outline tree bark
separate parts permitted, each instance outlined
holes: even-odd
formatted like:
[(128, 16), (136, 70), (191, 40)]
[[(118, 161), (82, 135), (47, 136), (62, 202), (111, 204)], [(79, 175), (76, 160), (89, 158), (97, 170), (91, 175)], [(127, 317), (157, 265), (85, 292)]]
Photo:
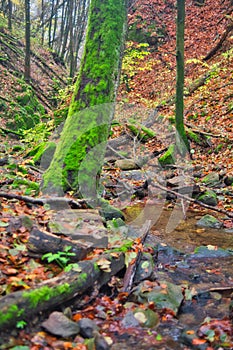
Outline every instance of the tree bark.
[(114, 113), (114, 105), (119, 79), (124, 40), (126, 29), (126, 0), (92, 0), (89, 11), (87, 34), (83, 58), (81, 65), (79, 77), (75, 85), (75, 90), (61, 137), (50, 166), (45, 173), (43, 179), (43, 192), (61, 195), (66, 191), (70, 189), (78, 192), (80, 196), (87, 198), (92, 198), (96, 196), (96, 187), (98, 187), (98, 176), (102, 164), (111, 121)]

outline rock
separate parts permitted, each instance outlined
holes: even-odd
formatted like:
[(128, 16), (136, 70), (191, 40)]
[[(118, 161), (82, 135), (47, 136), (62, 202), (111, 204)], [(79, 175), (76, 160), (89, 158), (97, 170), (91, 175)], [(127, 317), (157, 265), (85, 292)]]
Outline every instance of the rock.
[(216, 206), (218, 203), (217, 196), (214, 191), (209, 190), (207, 191), (204, 192), (204, 193), (197, 197), (197, 200), (205, 204), (212, 206)]
[(213, 187), (219, 184), (220, 178), (219, 179), (219, 174), (214, 172), (212, 173), (210, 173), (204, 177), (201, 181), (204, 185), (211, 187)]
[(135, 317), (133, 311), (128, 311), (130, 312), (127, 312), (123, 319), (122, 318), (121, 325), (124, 328), (138, 327), (140, 324), (140, 323)]
[(106, 221), (114, 219), (121, 218), (123, 221), (124, 219), (124, 215), (121, 210), (118, 209), (108, 203), (108, 201), (102, 200), (101, 199), (100, 204), (101, 208), (99, 212), (100, 212), (100, 215), (104, 217)]
[(199, 226), (203, 227), (214, 228), (218, 229), (222, 227), (224, 227), (223, 226), (222, 222), (221, 222), (213, 216), (208, 214), (204, 216), (199, 220), (197, 221), (196, 225)]
[(141, 181), (146, 180), (148, 176), (148, 171), (145, 175), (145, 171), (143, 171), (139, 169), (139, 170), (126, 171), (122, 171), (120, 174), (120, 178), (124, 178), (137, 181)]
[(139, 320), (140, 325), (143, 327), (147, 327), (152, 328), (158, 325), (159, 323), (159, 316), (157, 313), (150, 309), (147, 309), (145, 310), (141, 308), (137, 308), (133, 313), (134, 313), (134, 317), (135, 317), (138, 322)]
[(152, 290), (146, 291), (148, 287), (145, 287), (143, 282), (137, 286), (133, 294), (137, 299), (138, 302), (154, 302), (157, 308), (157, 309), (161, 309), (165, 308), (173, 310), (176, 315), (183, 299), (183, 295), (181, 286), (176, 285), (172, 283), (165, 281), (159, 281), (159, 285), (156, 285)]
[(42, 327), (52, 334), (60, 336), (65, 338), (68, 337), (78, 334), (80, 330), (79, 325), (68, 318), (61, 312), (56, 311), (51, 313), (48, 319), (42, 323)]
[(224, 182), (226, 186), (232, 186), (233, 184), (233, 175), (228, 175), (224, 178)]
[(164, 167), (167, 165), (170, 165), (175, 164), (175, 145), (173, 144), (171, 145), (170, 145), (168, 149), (158, 160), (161, 166)]
[(215, 247), (210, 245), (206, 246), (201, 246), (196, 248), (194, 254), (190, 254), (189, 257), (202, 258), (223, 258), (228, 257), (233, 255), (233, 253), (230, 251), (219, 248), (215, 249)]
[(79, 320), (78, 325), (80, 329), (80, 335), (84, 337), (85, 338), (93, 338), (94, 336), (94, 332), (98, 330), (98, 328), (94, 321), (88, 318), (83, 318)]
[(51, 232), (57, 235), (59, 234), (63, 234), (70, 237), (74, 241), (84, 240), (84, 241), (92, 243), (92, 247), (106, 247), (108, 244), (108, 233), (106, 229), (103, 224), (103, 218), (100, 216), (98, 211), (93, 209), (87, 209), (83, 210), (77, 209), (66, 209), (55, 212), (52, 218), (49, 223), (49, 227)]
[(130, 159), (120, 159), (115, 162), (115, 166), (121, 169), (122, 170), (133, 170), (141, 168), (139, 167), (141, 166), (134, 161), (136, 160)]
[(138, 267), (137, 268), (136, 274), (135, 277), (135, 282), (137, 283), (143, 280), (148, 279), (152, 274), (154, 270), (154, 264), (152, 255), (149, 253), (143, 253)]
[(94, 332), (94, 338), (95, 350), (109, 350), (110, 348), (109, 344), (107, 342), (104, 337), (99, 334), (99, 332), (95, 331)]

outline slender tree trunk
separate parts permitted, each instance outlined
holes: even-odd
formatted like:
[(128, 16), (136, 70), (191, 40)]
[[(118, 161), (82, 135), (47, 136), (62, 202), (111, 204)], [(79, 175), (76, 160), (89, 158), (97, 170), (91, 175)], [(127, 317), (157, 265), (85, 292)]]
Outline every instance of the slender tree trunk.
[(8, 12), (9, 10), (8, 15), (8, 28), (10, 32), (12, 29), (12, 1), (10, 0), (8, 0)]
[(44, 2), (44, 0), (42, 0), (41, 3), (41, 14), (40, 18), (41, 22), (41, 31), (42, 29), (41, 36), (41, 42), (43, 46), (44, 44), (45, 29), (44, 27), (44, 5), (45, 7)]
[(177, 12), (176, 47), (176, 55), (177, 69), (176, 92), (176, 116), (175, 114), (177, 137), (177, 145), (179, 150), (181, 154), (185, 154), (189, 149), (189, 143), (186, 134), (184, 126), (184, 39), (185, 17), (185, 0), (177, 0)]
[(54, 13), (54, 0), (52, 0), (52, 4), (51, 13), (49, 24), (48, 39), (48, 44), (51, 49), (52, 45), (52, 25)]
[(68, 12), (69, 14), (68, 6), (66, 5), (64, 18), (63, 35), (63, 43), (61, 51), (61, 58), (64, 59), (66, 51), (68, 39), (69, 29), (69, 23)]
[(96, 199), (96, 193), (98, 185), (98, 175), (101, 169), (107, 140), (109, 132), (109, 128), (114, 112), (114, 105), (119, 79), (124, 40), (126, 29), (126, 13), (127, 11), (126, 0), (92, 0), (89, 11), (87, 34), (83, 58), (81, 65), (79, 77), (75, 85), (75, 89), (67, 118), (62, 132), (60, 141), (57, 147), (50, 166), (45, 173), (43, 179), (43, 192), (51, 193), (60, 195), (65, 191), (71, 189), (78, 192), (82, 197)]
[(54, 14), (54, 21), (53, 28), (52, 43), (52, 48), (54, 51), (54, 46), (56, 39), (57, 23), (58, 17), (59, 1), (59, 0), (56, 1), (56, 2)]
[(25, 81), (29, 83), (30, 81), (30, 0), (25, 0), (25, 68), (24, 73)]
[(60, 30), (58, 44), (57, 52), (59, 56), (61, 55), (61, 51), (62, 45), (64, 38), (64, 32), (65, 18), (65, 14), (66, 2), (64, 1), (62, 5), (61, 18)]
[(69, 51), (70, 69), (69, 76), (72, 78), (74, 75), (74, 43), (73, 32), (74, 34), (73, 22), (74, 2), (73, 0), (70, 0), (69, 6), (70, 4), (69, 15)]

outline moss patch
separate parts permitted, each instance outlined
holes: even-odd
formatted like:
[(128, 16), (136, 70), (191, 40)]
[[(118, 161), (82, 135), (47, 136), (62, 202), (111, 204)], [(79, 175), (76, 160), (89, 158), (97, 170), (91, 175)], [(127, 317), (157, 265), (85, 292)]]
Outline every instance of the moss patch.
[(28, 291), (26, 291), (22, 294), (23, 298), (28, 299), (29, 299), (31, 307), (34, 308), (36, 308), (38, 304), (49, 300), (54, 297), (68, 291), (70, 287), (68, 283), (66, 283), (60, 286), (56, 286), (55, 288), (51, 288), (47, 286), (42, 287), (34, 290)]

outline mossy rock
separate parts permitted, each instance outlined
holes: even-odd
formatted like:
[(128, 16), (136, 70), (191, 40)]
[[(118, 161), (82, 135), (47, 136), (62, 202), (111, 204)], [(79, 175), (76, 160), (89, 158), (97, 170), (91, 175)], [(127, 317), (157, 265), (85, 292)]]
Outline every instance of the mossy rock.
[(100, 204), (101, 208), (100, 211), (100, 215), (104, 217), (106, 221), (120, 218), (120, 219), (124, 220), (124, 215), (122, 211), (117, 208), (116, 208), (111, 205), (106, 201), (102, 199), (101, 201), (100, 199)]
[(204, 215), (201, 219), (197, 221), (197, 226), (212, 228), (216, 228), (217, 229), (222, 227), (223, 225), (220, 221), (213, 216), (208, 214), (206, 215)]
[(167, 165), (171, 165), (175, 164), (176, 159), (175, 158), (175, 145), (173, 144), (171, 145), (170, 145), (168, 149), (158, 160), (160, 164), (162, 167), (166, 167)]
[(212, 173), (210, 173), (204, 177), (204, 178), (200, 181), (207, 186), (208, 186), (212, 187), (218, 184), (219, 184), (220, 179), (219, 178), (219, 174), (214, 172)]
[(159, 324), (159, 317), (158, 313), (157, 313), (152, 310), (148, 308), (149, 309), (147, 309), (138, 308), (133, 311), (134, 316), (141, 326), (144, 327), (153, 328)]
[(204, 193), (197, 197), (197, 200), (205, 204), (212, 206), (216, 206), (218, 203), (217, 197), (216, 193), (210, 190), (205, 191)]

